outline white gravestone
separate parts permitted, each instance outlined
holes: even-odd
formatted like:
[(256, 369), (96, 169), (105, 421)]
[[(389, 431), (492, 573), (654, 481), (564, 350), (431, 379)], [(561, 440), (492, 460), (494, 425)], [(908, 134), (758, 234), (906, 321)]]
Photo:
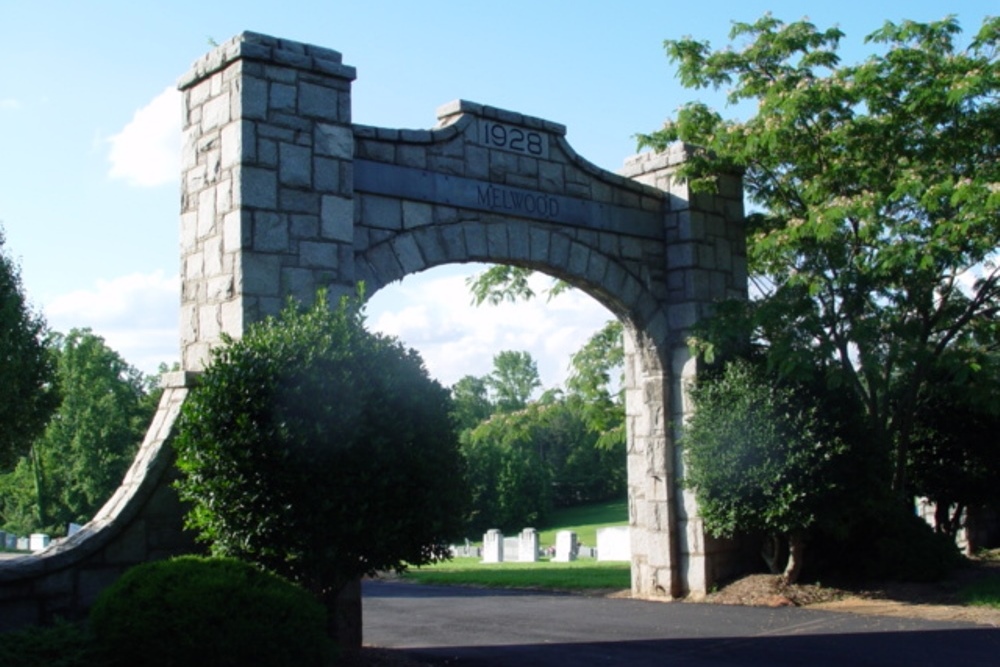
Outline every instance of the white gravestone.
[(491, 529), (483, 536), (483, 547), (482, 562), (487, 563), (498, 563), (503, 562), (503, 535), (498, 529)]
[(597, 529), (596, 539), (597, 543), (597, 561), (631, 561), (631, 553), (629, 526), (616, 526)]
[(519, 553), (519, 537), (516, 536), (512, 537), (505, 537), (503, 541), (503, 562), (517, 562)]
[(41, 551), (49, 546), (50, 542), (50, 536), (46, 534), (34, 533), (29, 536), (29, 549), (33, 552)]
[(537, 532), (534, 528), (524, 528), (519, 536), (518, 560), (521, 562), (537, 562), (539, 554), (539, 536)]
[(569, 531), (559, 531), (556, 536), (556, 554), (552, 560), (555, 562), (566, 562), (575, 561), (577, 557), (577, 536), (575, 532)]

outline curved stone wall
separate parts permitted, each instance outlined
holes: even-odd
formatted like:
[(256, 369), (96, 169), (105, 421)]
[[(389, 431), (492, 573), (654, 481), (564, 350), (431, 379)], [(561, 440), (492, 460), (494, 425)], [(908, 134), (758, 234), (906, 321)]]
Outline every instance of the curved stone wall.
[(182, 529), (182, 507), (170, 484), (174, 474), (174, 455), (169, 443), (175, 421), (194, 377), (187, 373), (169, 373), (161, 379), (164, 392), (146, 436), (120, 487), (93, 519), (74, 535), (54, 542), (40, 553), (0, 560), (0, 631), (38, 623), (49, 623), (59, 618), (74, 619), (83, 616), (103, 589), (134, 564), (195, 551), (193, 537)]

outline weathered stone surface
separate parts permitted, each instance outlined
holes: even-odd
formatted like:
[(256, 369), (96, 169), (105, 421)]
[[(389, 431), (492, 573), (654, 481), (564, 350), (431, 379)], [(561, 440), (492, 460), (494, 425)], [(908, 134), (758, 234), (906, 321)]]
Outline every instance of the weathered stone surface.
[(181, 345), (183, 374), (171, 376), (151, 429), (120, 490), (78, 534), (34, 557), (0, 561), (0, 623), (33, 622), (53, 613), (78, 614), (129, 564), (191, 549), (190, 537), (181, 530), (179, 503), (170, 486), (172, 459), (167, 442), (186, 393), (224, 333), (238, 337), (251, 322), (279, 311), (288, 295), (308, 301), (322, 285), (335, 297), (354, 293), (355, 281), (365, 279), (369, 296), (394, 280), (442, 263), (476, 261), (517, 264), (541, 269), (588, 290), (622, 320), (625, 331), (625, 383), (632, 590), (636, 596), (659, 597), (705, 592), (729, 561), (725, 543), (705, 539), (694, 498), (680, 487), (684, 464), (675, 443), (688, 410), (684, 388), (697, 370), (685, 344), (691, 329), (718, 299), (746, 296), (746, 264), (740, 181), (736, 176), (721, 176), (719, 195), (693, 194), (674, 175), (689, 153), (683, 145), (630, 158), (619, 175), (604, 172), (577, 155), (565, 139), (566, 128), (558, 123), (463, 100), (442, 106), (433, 130), (403, 130), (352, 125), (350, 86), (355, 74), (336, 51), (253, 33), (242, 33), (197, 61), (178, 84), (184, 93), (181, 216)]

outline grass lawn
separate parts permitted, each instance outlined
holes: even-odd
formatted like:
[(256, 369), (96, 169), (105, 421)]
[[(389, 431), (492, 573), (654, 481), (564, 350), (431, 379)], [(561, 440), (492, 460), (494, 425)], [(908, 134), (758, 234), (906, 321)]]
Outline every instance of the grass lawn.
[(1000, 609), (1000, 576), (994, 576), (972, 584), (960, 592), (960, 596), (964, 604), (990, 607), (996, 609)]
[(540, 543), (546, 546), (555, 544), (557, 531), (568, 530), (577, 533), (578, 542), (588, 546), (596, 546), (596, 529), (611, 526), (623, 526), (628, 524), (628, 514), (627, 501), (623, 500), (613, 501), (582, 506), (554, 510), (549, 525), (540, 530)]
[[(521, 588), (555, 590), (626, 589), (630, 587), (630, 564), (625, 562), (599, 562), (590, 559), (557, 563), (544, 559), (535, 563), (508, 562), (496, 564), (484, 564), (477, 558), (458, 558), (448, 562), (412, 569), (403, 575), (405, 579), (420, 583), (462, 585), (503, 588)], [(596, 547), (596, 530), (601, 527), (628, 525), (627, 501), (621, 500), (563, 509), (554, 511), (548, 526), (538, 532), (542, 547), (555, 545), (557, 531), (564, 530), (576, 531), (579, 543)]]
[(630, 563), (600, 562), (592, 560), (580, 560), (567, 563), (553, 563), (546, 561), (534, 563), (523, 563), (511, 562), (495, 564), (486, 564), (475, 558), (459, 558), (448, 562), (412, 569), (403, 575), (403, 579), (425, 584), (467, 585), (494, 588), (520, 588), (554, 590), (625, 589), (630, 588)]

